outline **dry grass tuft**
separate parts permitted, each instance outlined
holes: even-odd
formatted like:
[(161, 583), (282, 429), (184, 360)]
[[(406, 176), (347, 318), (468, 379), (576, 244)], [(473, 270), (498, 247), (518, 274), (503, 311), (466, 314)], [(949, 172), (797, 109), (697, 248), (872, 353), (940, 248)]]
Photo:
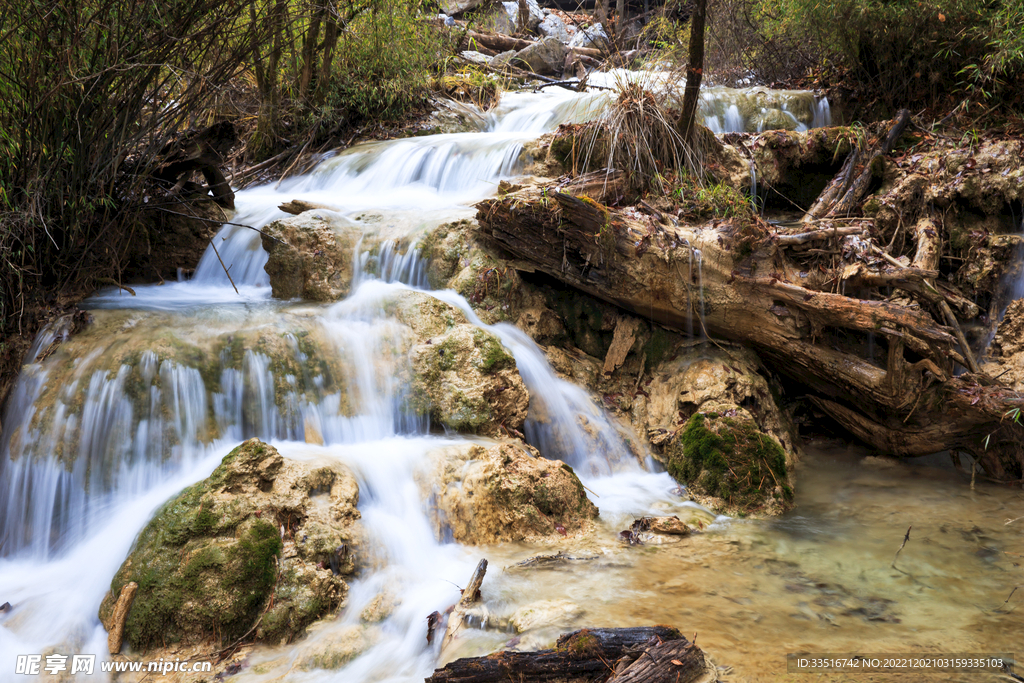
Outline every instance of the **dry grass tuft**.
[(657, 88), (637, 80), (623, 79), (617, 84), (617, 97), (604, 116), (588, 124), (580, 136), (584, 149), (584, 168), (601, 167), (601, 160), (592, 157), (596, 153), (607, 154), (603, 166), (607, 171), (619, 170), (625, 173), (629, 189), (639, 193), (654, 190), (664, 193), (672, 189), (665, 179), (667, 173), (685, 171), (697, 179), (703, 178), (705, 153), (704, 136), (696, 135), (697, 144), (688, 146), (680, 130), (680, 110), (673, 104), (678, 100), (663, 86)]

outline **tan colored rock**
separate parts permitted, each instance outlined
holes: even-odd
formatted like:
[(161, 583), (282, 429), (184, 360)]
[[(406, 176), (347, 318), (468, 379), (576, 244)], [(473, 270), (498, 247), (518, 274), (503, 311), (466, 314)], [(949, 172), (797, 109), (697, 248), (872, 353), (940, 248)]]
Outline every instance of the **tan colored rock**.
[(108, 629), (108, 649), (110, 654), (119, 654), (123, 644), (125, 625), (139, 584), (133, 581), (124, 585), (113, 608)]
[(397, 605), (395, 597), (389, 591), (385, 591), (375, 596), (365, 608), (361, 611), (360, 616), (363, 622), (371, 624), (381, 622), (391, 615)]
[(421, 255), (430, 263), (427, 272), (430, 285), (436, 289), (453, 289), (467, 299), (484, 322), (490, 324), (501, 321), (514, 322), (518, 317), (526, 293), (519, 273), (508, 261), (497, 257), (476, 239), (476, 220), (463, 220), (442, 225), (428, 233), (420, 242)]
[(470, 324), (462, 324), (413, 348), (414, 382), (413, 388), (417, 403), (429, 410), (432, 419), (456, 431), (496, 436), (510, 434), (521, 430), (526, 418), (529, 404), (529, 394), (517, 369), (514, 358), (494, 336)]
[(333, 670), (340, 669), (368, 649), (374, 642), (373, 634), (362, 626), (351, 626), (338, 628), (335, 624), (322, 624), (310, 629), (310, 635), (299, 647), (294, 668), (300, 671), (309, 671), (317, 669)]
[(321, 210), (306, 212), (294, 217), (273, 222), (263, 229), (262, 243), (269, 256), (265, 269), (269, 276), (274, 297), (281, 299), (303, 298), (315, 301), (335, 301), (347, 295), (352, 279), (353, 250), (362, 234), (360, 230)]
[(997, 329), (991, 352), (992, 360), (982, 368), (991, 376), (999, 376), (1000, 381), (1004, 382), (1018, 391), (1024, 391), (1024, 298), (1010, 303)]
[(599, 511), (588, 498), (582, 484), (568, 465), (537, 456), (533, 449), (520, 443), (502, 443), (488, 448), (467, 444), (443, 448), (431, 454), (433, 470), (424, 487), (434, 503), (439, 531), (446, 526), (458, 542), (476, 545), (546, 538), (578, 537), (589, 532)]

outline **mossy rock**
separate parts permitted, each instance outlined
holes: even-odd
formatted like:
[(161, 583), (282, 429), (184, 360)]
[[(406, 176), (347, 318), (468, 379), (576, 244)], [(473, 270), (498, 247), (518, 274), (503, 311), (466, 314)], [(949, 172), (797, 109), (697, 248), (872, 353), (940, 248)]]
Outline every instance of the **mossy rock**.
[[(358, 518), (356, 490), (347, 471), (284, 460), (274, 448), (253, 438), (231, 451), (208, 478), (189, 487), (164, 505), (141, 532), (132, 551), (116, 574), (99, 613), (102, 621), (109, 620), (114, 601), (125, 584), (134, 581), (139, 587), (127, 619), (125, 633), (130, 646), (138, 653), (169, 644), (231, 643), (258, 626), (256, 638), (274, 642), (289, 641), (301, 634), (307, 625), (338, 608), (348, 586), (322, 563), (329, 553), (326, 544), (354, 546), (354, 530), (348, 520)], [(352, 573), (351, 551), (341, 572)], [(339, 522), (338, 510), (348, 510), (347, 522)], [(315, 539), (308, 549), (304, 547), (311, 536)], [(315, 496), (323, 496), (325, 503), (315, 502)]]
[(512, 356), (494, 336), (469, 324), (460, 324), (443, 334), (417, 346), (413, 353), (414, 379), (412, 397), (414, 411), (428, 413), (434, 422), (454, 431), (495, 436), (521, 429), (527, 414), (529, 396)]
[(769, 507), (788, 507), (794, 498), (787, 472), (786, 454), (780, 444), (770, 435), (760, 430), (755, 422), (749, 418), (713, 412), (705, 413), (697, 412), (689, 419), (680, 438), (674, 442), (668, 452), (667, 469), (676, 480), (688, 486), (692, 493), (719, 499), (724, 502), (726, 509), (743, 513), (758, 512)]

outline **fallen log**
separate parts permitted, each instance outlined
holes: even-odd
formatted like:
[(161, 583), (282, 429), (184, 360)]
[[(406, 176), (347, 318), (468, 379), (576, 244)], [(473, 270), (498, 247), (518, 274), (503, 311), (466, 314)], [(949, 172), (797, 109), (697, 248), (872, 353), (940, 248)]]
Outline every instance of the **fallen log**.
[(502, 651), (483, 657), (459, 659), (448, 664), (426, 679), (427, 683), (506, 683), (510, 680), (520, 683), (537, 683), (549, 681), (600, 683), (611, 681), (618, 683), (685, 683), (710, 682), (716, 680), (715, 669), (708, 663), (701, 650), (682, 636), (679, 630), (663, 626), (611, 629), (583, 629), (560, 636), (554, 649), (531, 652)]
[[(923, 455), (958, 447), (985, 461), (988, 472), (1020, 472), (1024, 463), (1022, 430), (1002, 430), (1004, 441), (984, 447), (986, 435), (1002, 428), (1005, 411), (1024, 403), (1024, 397), (980, 377), (978, 385), (968, 378), (954, 378), (954, 361), (971, 364), (956, 351), (959, 336), (939, 305), (943, 290), (929, 291), (928, 307), (904, 300), (891, 301), (869, 287), (902, 284), (909, 290), (928, 292), (927, 281), (937, 268), (918, 267), (873, 275), (860, 258), (852, 255), (860, 265), (848, 274), (863, 278), (848, 296), (838, 292), (846, 264), (823, 273), (794, 260), (795, 255), (747, 226), (727, 221), (692, 227), (671, 225), (611, 209), (591, 199), (572, 196), (550, 188), (531, 187), (477, 204), (480, 235), (512, 256), (516, 269), (540, 271), (586, 293), (681, 332), (705, 329), (710, 335), (753, 346), (772, 365), (822, 401), (821, 407), (870, 445), (901, 456)], [(869, 343), (877, 349), (877, 360), (864, 358)]]
[[(501, 34), (487, 33), (470, 30), (466, 32), (459, 50), (476, 49), (475, 45), (480, 45), (500, 53), (512, 50), (517, 52), (533, 45), (535, 41), (527, 40)], [(600, 60), (605, 58), (605, 53), (598, 49), (574, 47), (567, 49), (575, 54)]]

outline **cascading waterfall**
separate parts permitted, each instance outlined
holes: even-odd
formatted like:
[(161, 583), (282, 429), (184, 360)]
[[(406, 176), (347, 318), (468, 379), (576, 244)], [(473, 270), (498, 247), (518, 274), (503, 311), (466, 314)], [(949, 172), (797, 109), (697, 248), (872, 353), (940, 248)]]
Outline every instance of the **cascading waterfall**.
[[(18, 618), (0, 617), (0, 662), (13, 661), (14, 655), (54, 649), (105, 652), (105, 635), (96, 618), (99, 602), (138, 531), (159, 505), (186, 485), (206, 477), (233, 445), (253, 436), (279, 444), (286, 457), (335, 457), (352, 467), (361, 487), (363, 522), (378, 557), (373, 569), (352, 584), (348, 620), (385, 584), (399, 587), (400, 605), (381, 630), (381, 641), (339, 673), (343, 680), (422, 679), (437, 655), (423, 646), (423, 615), (452, 604), (458, 592), (444, 582), (465, 578), (475, 561), (469, 550), (435, 540), (414, 476), (428, 451), (466, 439), (430, 436), (427, 417), (410, 410), (407, 392), (409, 330), (387, 314), (381, 299), (407, 288), (427, 290), (426, 268), (416, 248), (416, 231), (468, 213), (463, 205), (494, 193), (498, 181), (520, 171), (523, 144), (563, 122), (590, 120), (612, 101), (608, 93), (574, 93), (552, 89), (544, 93), (510, 95), (488, 116), (485, 131), (360, 145), (323, 163), (309, 175), (238, 193), (239, 214), (214, 237), (220, 259), (209, 249), (191, 281), (138, 288), (135, 298), (110, 289), (91, 299), (100, 326), (117, 335), (70, 347), (79, 351), (39, 357), (62, 332), (48, 328), (38, 336), (8, 405), (0, 449), (0, 583)], [(532, 397), (526, 437), (547, 457), (559, 457), (577, 469), (608, 514), (645, 513), (663, 502), (672, 481), (667, 475), (644, 472), (627, 437), (579, 387), (558, 378), (535, 343), (511, 325), (484, 325), (464, 299), (450, 291), (430, 294), (462, 310), (470, 321), (497, 336), (514, 356)], [(316, 315), (270, 300), (259, 233), (239, 225), (259, 227), (284, 216), (276, 205), (296, 197), (337, 207), (337, 220), (389, 234), (375, 255), (357, 248), (353, 294)], [(259, 345), (259, 330), (275, 328), (282, 316), (293, 316), (294, 326), (329, 341), (313, 349), (291, 331), (276, 350)], [(723, 125), (749, 125), (736, 101), (723, 110)], [(121, 338), (137, 346), (146, 344), (152, 334), (152, 348), (122, 352)], [(165, 326), (190, 332), (184, 336), (160, 336)], [(225, 263), (242, 296), (230, 286), (220, 261)], [(807, 106), (786, 100), (798, 119)], [(698, 286), (702, 285), (700, 255), (697, 251)], [(251, 336), (234, 338), (236, 326)]]

